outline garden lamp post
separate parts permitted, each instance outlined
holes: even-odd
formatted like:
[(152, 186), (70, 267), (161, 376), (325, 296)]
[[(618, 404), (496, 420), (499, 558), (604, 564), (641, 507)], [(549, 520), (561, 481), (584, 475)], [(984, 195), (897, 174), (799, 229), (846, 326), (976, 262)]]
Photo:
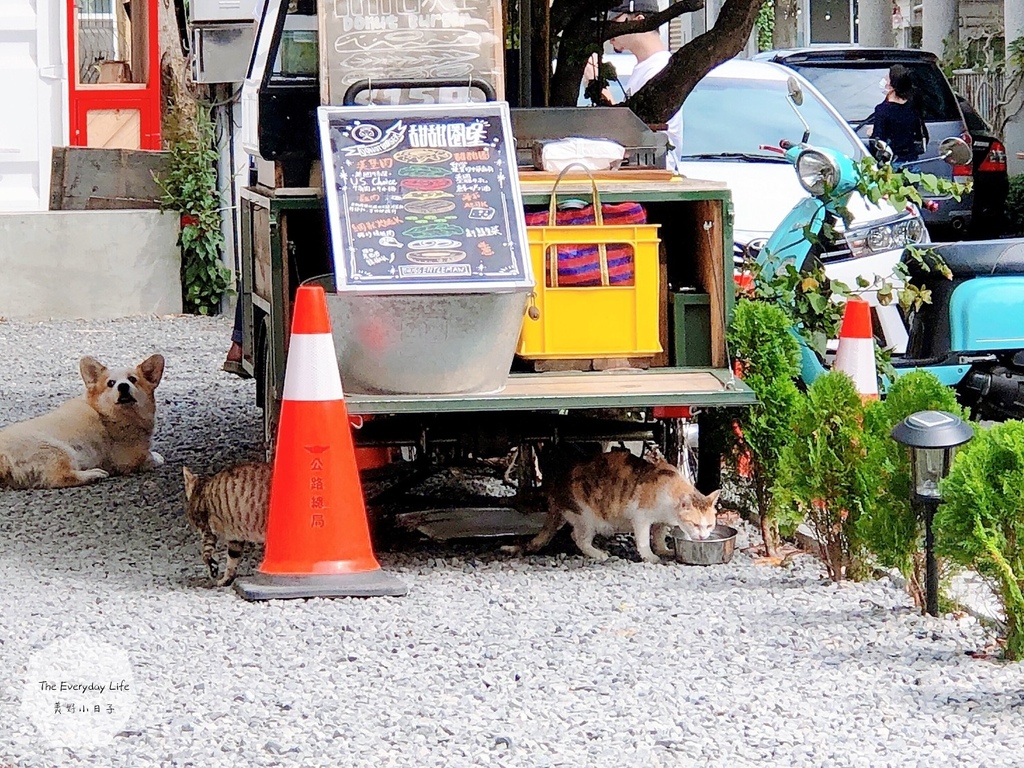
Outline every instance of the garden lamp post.
[(958, 417), (947, 412), (930, 410), (914, 413), (895, 426), (891, 434), (894, 440), (910, 448), (911, 476), (912, 485), (911, 500), (923, 513), (925, 526), (926, 580), (926, 612), (934, 616), (938, 616), (938, 574), (934, 551), (932, 524), (935, 511), (942, 499), (938, 483), (948, 475), (957, 447), (973, 439), (973, 429)]

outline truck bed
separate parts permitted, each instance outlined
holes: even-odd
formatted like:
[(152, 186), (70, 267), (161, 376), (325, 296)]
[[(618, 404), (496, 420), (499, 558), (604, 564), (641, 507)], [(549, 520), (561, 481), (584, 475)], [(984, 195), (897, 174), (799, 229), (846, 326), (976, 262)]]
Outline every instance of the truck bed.
[(345, 394), (349, 414), (362, 415), (408, 413), (439, 413), (493, 411), (521, 411), (678, 406), (712, 407), (749, 405), (757, 402), (754, 394), (742, 381), (731, 376), (727, 369), (659, 368), (660, 369), (511, 374), (506, 388), (497, 392), (481, 394), (428, 395)]

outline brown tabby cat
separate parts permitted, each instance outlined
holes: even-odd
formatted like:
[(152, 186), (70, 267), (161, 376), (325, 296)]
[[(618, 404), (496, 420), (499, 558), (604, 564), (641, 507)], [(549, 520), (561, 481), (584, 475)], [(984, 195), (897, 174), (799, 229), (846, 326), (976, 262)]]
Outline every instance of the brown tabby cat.
[(197, 476), (186, 467), (183, 468), (188, 521), (202, 534), (203, 543), (202, 556), (212, 579), (218, 577), (218, 566), (214, 558), (218, 536), (227, 541), (228, 561), (224, 575), (216, 582), (217, 586), (227, 586), (234, 580), (245, 542), (263, 543), (265, 539), (272, 468), (268, 463), (243, 463), (222, 471), (206, 479)]
[[(584, 554), (602, 560), (609, 558), (608, 553), (595, 547), (592, 542), (595, 534), (607, 535), (632, 531), (639, 555), (647, 562), (659, 563), (659, 555), (672, 554), (666, 545), (666, 535), (672, 526), (678, 526), (692, 539), (706, 539), (716, 526), (715, 504), (720, 491), (704, 496), (680, 474), (676, 467), (662, 460), (651, 463), (627, 451), (615, 450), (600, 454), (573, 467), (564, 483), (556, 483), (548, 497), (548, 513), (543, 530), (527, 544), (526, 551), (535, 552), (546, 546), (566, 521), (573, 526), (573, 540)], [(655, 549), (651, 548), (652, 528), (654, 533)]]

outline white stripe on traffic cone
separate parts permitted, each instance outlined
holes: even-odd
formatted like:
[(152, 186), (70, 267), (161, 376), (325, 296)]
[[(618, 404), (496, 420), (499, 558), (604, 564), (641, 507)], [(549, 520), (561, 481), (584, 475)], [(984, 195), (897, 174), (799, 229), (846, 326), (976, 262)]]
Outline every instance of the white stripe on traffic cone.
[(870, 305), (862, 299), (852, 298), (847, 301), (839, 337), (837, 352), (832, 370), (842, 371), (852, 378), (856, 389), (863, 399), (878, 399), (879, 396), (870, 313)]

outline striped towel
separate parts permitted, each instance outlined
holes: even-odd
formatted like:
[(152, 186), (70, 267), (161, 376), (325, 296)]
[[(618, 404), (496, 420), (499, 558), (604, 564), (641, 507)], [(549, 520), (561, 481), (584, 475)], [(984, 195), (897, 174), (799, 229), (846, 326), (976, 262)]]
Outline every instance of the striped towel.
[[(558, 287), (590, 287), (602, 285), (599, 247), (595, 244), (556, 245)], [(606, 248), (609, 285), (634, 285), (634, 251), (632, 243), (607, 243)], [(640, 203), (627, 202), (616, 204), (601, 204), (604, 225), (635, 225), (646, 224), (646, 211)], [(593, 205), (588, 205), (582, 208), (557, 210), (556, 225), (596, 225)], [(549, 212), (545, 210), (533, 213), (526, 213), (525, 217), (527, 226), (549, 226)], [(548, 287), (552, 287), (550, 277), (550, 249), (545, 257), (545, 271)]]

